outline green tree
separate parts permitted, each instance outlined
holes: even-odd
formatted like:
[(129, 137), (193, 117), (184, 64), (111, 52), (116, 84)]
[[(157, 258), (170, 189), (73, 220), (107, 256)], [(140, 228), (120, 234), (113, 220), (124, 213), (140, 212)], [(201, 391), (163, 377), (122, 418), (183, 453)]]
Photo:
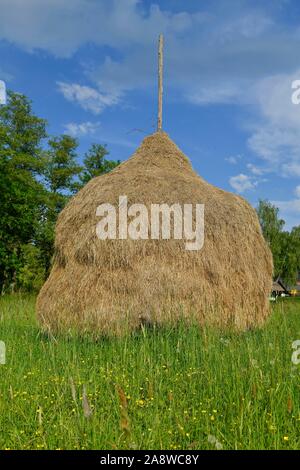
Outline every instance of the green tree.
[(8, 91), (8, 104), (0, 107), (0, 116), (1, 158), (5, 158), (16, 169), (20, 170), (24, 169), (33, 173), (39, 173), (43, 164), (41, 158), (41, 147), (43, 140), (46, 136), (46, 120), (40, 118), (33, 114), (32, 109), (32, 103), (28, 98), (21, 94)]
[(16, 276), (17, 286), (29, 292), (34, 291), (38, 291), (42, 286), (44, 282), (45, 278), (45, 268), (42, 262), (42, 257), (41, 253), (39, 249), (36, 245), (32, 244), (26, 244), (22, 245), (20, 253), (20, 266)]
[(79, 178), (80, 180), (79, 187), (81, 187), (87, 183), (92, 178), (109, 172), (119, 165), (120, 161), (107, 160), (105, 157), (109, 154), (106, 145), (102, 145), (94, 143), (85, 155), (83, 161), (84, 167), (82, 172)]
[(43, 140), (46, 136), (46, 121), (34, 115), (31, 103), (25, 96), (9, 91), (7, 105), (0, 107), (0, 285), (2, 291), (8, 284), (16, 285), (17, 276), (21, 263), (21, 253), (23, 244), (34, 243), (34, 237), (40, 214), (40, 208), (45, 196), (45, 192), (41, 183), (36, 179), (36, 175), (41, 171), (43, 164), (41, 157), (41, 147)]
[(48, 148), (46, 152), (44, 152), (44, 175), (46, 186), (51, 193), (56, 194), (69, 194), (74, 191), (74, 177), (80, 173), (83, 169), (77, 163), (77, 152), (78, 144), (77, 140), (67, 135), (63, 135), (49, 139), (48, 144)]
[(291, 250), (293, 251), (295, 255), (295, 259), (296, 275), (297, 277), (300, 270), (300, 225), (293, 228), (290, 235), (291, 237)]
[(280, 249), (281, 247), (280, 256), (280, 263), (278, 271), (280, 276), (285, 282), (289, 286), (295, 285), (297, 274), (298, 268), (298, 264), (296, 248), (295, 242), (294, 238), (291, 233), (285, 231), (281, 233), (280, 240)]
[(290, 232), (284, 231), (283, 229), (286, 222), (279, 217), (279, 209), (267, 201), (260, 200), (258, 205), (257, 212), (264, 237), (269, 245), (273, 255), (274, 269), (274, 278), (281, 277), (287, 285), (293, 285), (296, 281), (297, 273), (300, 268), (300, 227), (296, 227)]
[(257, 210), (258, 215), (263, 234), (265, 239), (269, 245), (273, 255), (274, 269), (274, 276), (276, 277), (280, 275), (282, 266), (281, 257), (281, 236), (285, 221), (279, 218), (279, 209), (273, 205), (269, 202), (264, 200), (260, 200)]

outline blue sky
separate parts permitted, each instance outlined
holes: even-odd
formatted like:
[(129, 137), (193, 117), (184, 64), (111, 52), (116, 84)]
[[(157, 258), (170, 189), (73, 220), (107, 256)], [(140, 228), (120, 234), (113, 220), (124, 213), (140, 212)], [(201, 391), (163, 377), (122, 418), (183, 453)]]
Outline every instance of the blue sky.
[(300, 78), (300, 3), (296, 0), (213, 0), (209, 2), (201, 0), (163, 0), (159, 2), (127, 0), (0, 0), (0, 78), (6, 82), (7, 87), (27, 95), (32, 99), (35, 112), (48, 120), (50, 134), (69, 133), (79, 138), (81, 156), (92, 142), (106, 143), (113, 159), (127, 159), (145, 135), (155, 131), (157, 108), (157, 37), (161, 31), (165, 36), (164, 117), (163, 127), (190, 158), (196, 171), (212, 184), (240, 194), (255, 205), (260, 198), (268, 199), (277, 205), (289, 228), (300, 223), (300, 106), (292, 103), (292, 82)]

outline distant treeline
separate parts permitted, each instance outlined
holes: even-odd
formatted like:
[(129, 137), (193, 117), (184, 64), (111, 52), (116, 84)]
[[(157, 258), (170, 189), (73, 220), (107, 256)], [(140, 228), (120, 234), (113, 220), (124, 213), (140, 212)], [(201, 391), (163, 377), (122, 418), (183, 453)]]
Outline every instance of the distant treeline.
[[(32, 291), (38, 290), (49, 273), (53, 254), (54, 238), (54, 228), (58, 215), (69, 199), (74, 194), (93, 177), (110, 171), (121, 162), (106, 159), (108, 152), (105, 145), (93, 144), (82, 159), (83, 163), (79, 165), (78, 142), (75, 138), (64, 134), (59, 136), (49, 136), (46, 129), (47, 122), (33, 113), (31, 103), (25, 95), (9, 92), (7, 105), (0, 107), (0, 293), (22, 290)], [(283, 280), (289, 284), (294, 284), (300, 265), (300, 226), (296, 227), (290, 232), (284, 231), (284, 221), (279, 218), (278, 209), (266, 201), (260, 201), (257, 211), (264, 235), (271, 248), (274, 259), (274, 277), (281, 276)]]

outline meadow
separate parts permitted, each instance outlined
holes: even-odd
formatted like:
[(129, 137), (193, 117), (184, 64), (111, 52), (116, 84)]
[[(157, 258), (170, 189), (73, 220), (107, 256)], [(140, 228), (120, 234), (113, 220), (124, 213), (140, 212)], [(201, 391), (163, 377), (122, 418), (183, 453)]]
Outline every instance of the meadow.
[(261, 329), (240, 334), (180, 325), (176, 328), (146, 329), (125, 338), (103, 339), (93, 343), (89, 338), (67, 337), (48, 338), (41, 333), (35, 320), (35, 296), (13, 295), (0, 298), (0, 339), (6, 343), (6, 365), (0, 365), (0, 449), (267, 449), (300, 449), (300, 366), (294, 365), (292, 359), (292, 342), (300, 338), (300, 300), (289, 299), (276, 303), (268, 323)]

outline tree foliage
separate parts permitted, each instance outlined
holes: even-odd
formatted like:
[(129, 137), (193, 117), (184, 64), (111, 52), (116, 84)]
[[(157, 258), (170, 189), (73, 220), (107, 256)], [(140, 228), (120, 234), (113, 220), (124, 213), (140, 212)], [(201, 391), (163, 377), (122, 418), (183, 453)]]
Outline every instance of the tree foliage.
[(284, 230), (285, 221), (279, 218), (279, 209), (270, 203), (271, 202), (261, 200), (258, 205), (257, 212), (264, 237), (269, 245), (273, 255), (274, 271), (274, 277), (277, 278), (279, 277), (289, 285), (292, 285), (296, 283), (297, 275), (300, 268), (300, 226), (293, 228), (291, 232), (285, 231)]
[(119, 161), (112, 161), (105, 158), (109, 153), (105, 145), (96, 144), (92, 144), (92, 145), (88, 152), (85, 154), (83, 162), (84, 164), (84, 168), (80, 176), (80, 181), (81, 185), (84, 185), (92, 178), (111, 171), (121, 162)]
[(0, 235), (0, 284), (1, 288), (9, 283), (15, 284), (21, 263), (21, 248), (24, 244), (32, 243), (39, 216), (39, 207), (45, 195), (44, 188), (36, 177), (42, 166), (40, 155), (41, 144), (46, 135), (46, 122), (32, 114), (31, 104), (25, 96), (9, 92), (9, 105), (0, 108)]

